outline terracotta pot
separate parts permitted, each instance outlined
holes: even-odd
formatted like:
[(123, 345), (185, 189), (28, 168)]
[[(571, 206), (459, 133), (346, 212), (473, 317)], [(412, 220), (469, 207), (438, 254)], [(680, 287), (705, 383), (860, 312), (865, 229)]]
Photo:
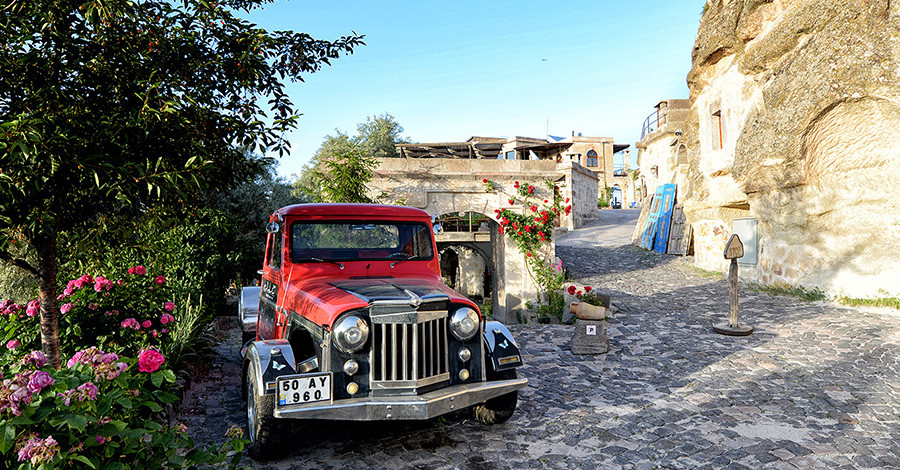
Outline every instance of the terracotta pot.
[(602, 320), (606, 318), (606, 308), (602, 306), (597, 306), (582, 302), (575, 301), (570, 304), (570, 310), (578, 319), (587, 320)]

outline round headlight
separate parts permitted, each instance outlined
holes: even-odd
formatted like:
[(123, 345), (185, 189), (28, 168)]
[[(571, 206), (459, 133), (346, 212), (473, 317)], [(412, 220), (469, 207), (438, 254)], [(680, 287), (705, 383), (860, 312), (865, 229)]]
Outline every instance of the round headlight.
[(467, 307), (458, 309), (454, 312), (450, 320), (450, 330), (457, 339), (465, 341), (473, 337), (477, 331), (479, 326), (479, 318), (476, 311)]
[(333, 341), (336, 347), (341, 351), (345, 353), (352, 353), (361, 349), (365, 344), (368, 338), (369, 330), (367, 323), (362, 318), (352, 315), (340, 319), (333, 329)]

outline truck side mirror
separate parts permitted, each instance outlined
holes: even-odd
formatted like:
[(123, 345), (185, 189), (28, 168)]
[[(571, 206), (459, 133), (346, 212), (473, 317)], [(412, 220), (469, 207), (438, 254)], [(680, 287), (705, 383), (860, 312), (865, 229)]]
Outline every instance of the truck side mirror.
[(280, 226), (278, 222), (272, 221), (266, 225), (266, 229), (267, 233), (271, 234), (275, 234), (279, 232), (280, 230)]
[(443, 233), (443, 229), (439, 221), (439, 214), (435, 212), (432, 216), (432, 219), (433, 231), (435, 235), (439, 235)]

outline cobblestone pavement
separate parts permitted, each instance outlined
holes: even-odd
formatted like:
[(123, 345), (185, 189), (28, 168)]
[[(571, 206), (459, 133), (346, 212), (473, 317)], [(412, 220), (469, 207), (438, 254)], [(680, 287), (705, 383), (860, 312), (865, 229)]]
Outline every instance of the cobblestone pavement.
[[(825, 302), (810, 302), (741, 290), (741, 321), (756, 328), (750, 337), (728, 337), (711, 332), (711, 323), (727, 320), (727, 286), (722, 276), (693, 269), (689, 260), (624, 246), (596, 248), (558, 247), (558, 253), (575, 279), (610, 294), (619, 310), (609, 324), (610, 353), (596, 356), (574, 356), (570, 349), (573, 325), (519, 325), (512, 328), (527, 362), (519, 374), (529, 379), (529, 387), (521, 393), (518, 411), (506, 424), (489, 427), (479, 425), (462, 412), (425, 422), (349, 423), (305, 422), (294, 433), (295, 450), (279, 462), (259, 463), (246, 459), (248, 466), (271, 469), (316, 468), (453, 468), (476, 469), (567, 468), (900, 468), (900, 316), (895, 310), (848, 308)], [(219, 440), (229, 424), (244, 424), (243, 409), (238, 396), (237, 330), (231, 329), (210, 380), (195, 385), (186, 406), (185, 422), (201, 443)]]

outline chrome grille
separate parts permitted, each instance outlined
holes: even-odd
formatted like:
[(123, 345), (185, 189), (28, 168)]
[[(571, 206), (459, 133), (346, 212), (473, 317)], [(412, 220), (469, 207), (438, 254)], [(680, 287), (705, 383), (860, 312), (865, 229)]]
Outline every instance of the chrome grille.
[(404, 317), (405, 322), (388, 322), (397, 318), (373, 318), (372, 382), (382, 382), (385, 386), (390, 381), (401, 387), (419, 386), (449, 377), (448, 342), (448, 316), (446, 311), (422, 312)]

